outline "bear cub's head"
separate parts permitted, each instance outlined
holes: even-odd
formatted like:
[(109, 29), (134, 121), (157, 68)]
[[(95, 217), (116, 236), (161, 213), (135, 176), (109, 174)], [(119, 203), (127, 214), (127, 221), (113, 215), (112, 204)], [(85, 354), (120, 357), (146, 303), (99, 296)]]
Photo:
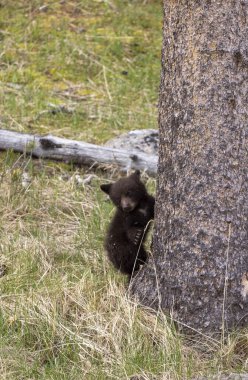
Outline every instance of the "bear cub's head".
[(147, 192), (145, 186), (140, 179), (140, 171), (138, 170), (128, 177), (119, 179), (117, 182), (109, 184), (104, 184), (100, 186), (101, 190), (108, 194), (114, 205), (123, 211), (127, 213), (132, 212), (139, 205), (143, 198), (147, 197)]

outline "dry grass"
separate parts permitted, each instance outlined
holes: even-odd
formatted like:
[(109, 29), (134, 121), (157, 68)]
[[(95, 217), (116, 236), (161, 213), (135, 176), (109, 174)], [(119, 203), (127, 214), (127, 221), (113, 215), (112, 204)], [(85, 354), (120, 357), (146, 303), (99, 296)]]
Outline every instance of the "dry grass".
[[(110, 216), (113, 210), (111, 205), (99, 191), (100, 178), (96, 176), (90, 185), (84, 187), (77, 185), (76, 174), (83, 176), (85, 172), (62, 169), (60, 165), (51, 166), (47, 163), (29, 161), (10, 154), (3, 159), (0, 191), (1, 227), (1, 254), (0, 265), (6, 269), (0, 280), (1, 297), (0, 302), (0, 330), (1, 334), (0, 357), (0, 379), (127, 379), (135, 375), (142, 375), (144, 379), (187, 379), (197, 374), (245, 369), (247, 349), (247, 335), (229, 337), (225, 344), (203, 338), (186, 341), (173, 327), (163, 314), (144, 309), (128, 296), (126, 280), (112, 269), (107, 261), (103, 249), (103, 235)], [(29, 184), (23, 183), (23, 171), (29, 175)], [(154, 182), (149, 180), (148, 186), (154, 189)]]

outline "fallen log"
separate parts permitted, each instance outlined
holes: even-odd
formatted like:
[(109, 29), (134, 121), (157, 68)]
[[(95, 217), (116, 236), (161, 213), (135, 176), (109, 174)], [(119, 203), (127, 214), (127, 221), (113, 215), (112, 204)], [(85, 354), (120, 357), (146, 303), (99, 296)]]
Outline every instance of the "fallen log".
[(157, 156), (143, 153), (139, 153), (122, 149), (116, 149), (63, 138), (58, 137), (51, 135), (41, 136), (0, 129), (0, 150), (11, 150), (22, 153), (28, 154), (34, 157), (58, 160), (86, 165), (105, 165), (114, 164), (127, 171), (131, 169), (137, 169), (146, 171), (149, 175), (155, 175), (157, 171)]

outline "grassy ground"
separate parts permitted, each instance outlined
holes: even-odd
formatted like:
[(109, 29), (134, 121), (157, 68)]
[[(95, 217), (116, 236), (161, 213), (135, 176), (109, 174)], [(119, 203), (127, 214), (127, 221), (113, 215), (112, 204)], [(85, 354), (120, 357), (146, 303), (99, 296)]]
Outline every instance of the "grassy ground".
[[(96, 172), (92, 183), (84, 186), (78, 184), (78, 176), (87, 176), (87, 170), (78, 169), (69, 165), (32, 160), (9, 153), (0, 156), (0, 380), (37, 379), (127, 379), (138, 374), (145, 379), (185, 379), (208, 373), (241, 372), (247, 370), (247, 332), (227, 337), (225, 341), (208, 340), (204, 337), (190, 340), (180, 335), (161, 313), (155, 314), (139, 305), (128, 296), (125, 279), (113, 270), (107, 261), (103, 249), (103, 237), (114, 208), (99, 190), (99, 184), (107, 180), (112, 175)], [(126, 130), (156, 126), (156, 104), (159, 81), (162, 13), (160, 1), (150, 0), (74, 1), (0, 0), (0, 37), (1, 43), (0, 80), (0, 127), (33, 133), (46, 133), (100, 143)], [(62, 105), (71, 112), (51, 112), (53, 105)], [(148, 178), (148, 186), (153, 193), (156, 183)], [(25, 182), (24, 173), (30, 180)]]
[[(102, 142), (123, 131), (137, 128), (156, 127), (156, 106), (159, 76), (161, 41), (161, 6), (159, 1), (128, 1), (118, 0), (112, 1), (76, 0), (70, 1), (2, 0), (0, 11), (0, 38), (3, 44), (0, 67), (1, 95), (1, 121), (13, 129), (46, 133), (52, 131), (57, 134), (72, 138), (84, 139), (90, 142)], [(55, 105), (66, 105), (75, 111), (71, 114), (64, 113), (53, 115), (45, 111), (51, 110), (51, 103)]]

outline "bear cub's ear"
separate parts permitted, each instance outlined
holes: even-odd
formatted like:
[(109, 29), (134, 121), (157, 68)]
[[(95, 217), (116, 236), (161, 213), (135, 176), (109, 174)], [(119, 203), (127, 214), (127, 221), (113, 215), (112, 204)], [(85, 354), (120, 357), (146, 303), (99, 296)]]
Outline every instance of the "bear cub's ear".
[(112, 184), (104, 184), (100, 186), (100, 189), (107, 194), (111, 193), (110, 192), (110, 191)]

